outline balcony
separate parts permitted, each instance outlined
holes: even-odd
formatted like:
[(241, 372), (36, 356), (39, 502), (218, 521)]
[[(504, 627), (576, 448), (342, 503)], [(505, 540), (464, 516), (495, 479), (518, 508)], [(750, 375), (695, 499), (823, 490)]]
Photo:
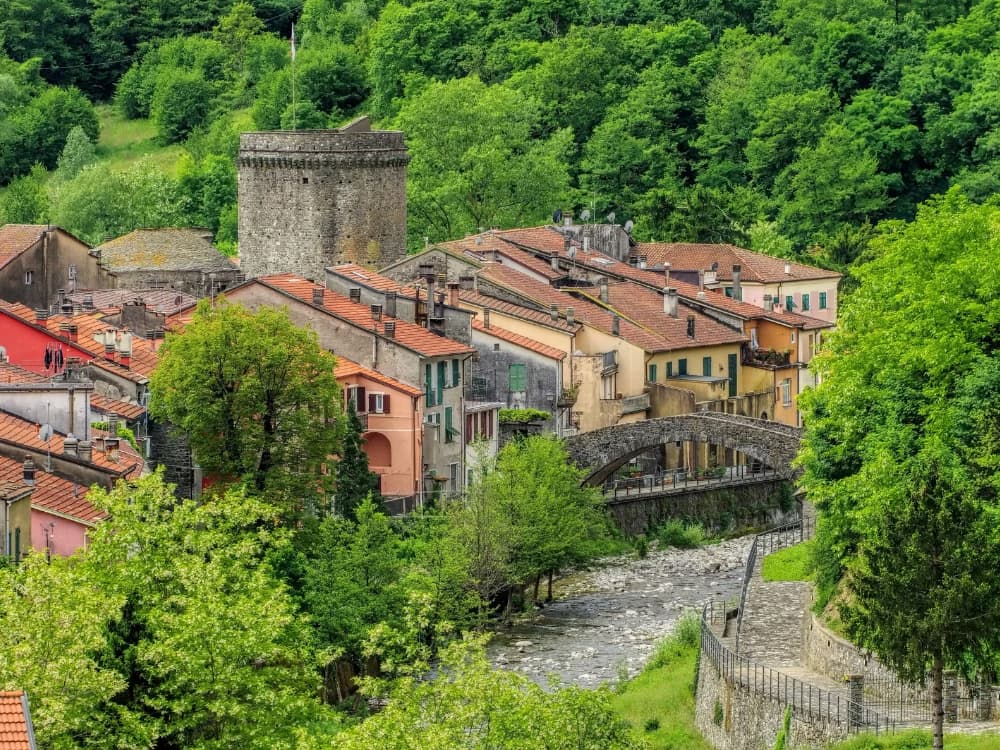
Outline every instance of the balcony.
[(761, 367), (779, 368), (791, 366), (791, 350), (779, 351), (772, 349), (765, 349), (745, 347), (742, 353), (742, 364), (747, 365)]
[(650, 398), (648, 393), (643, 393), (638, 395), (626, 397), (622, 399), (622, 415), (625, 415), (640, 412), (644, 412), (648, 410), (650, 406)]
[(615, 350), (603, 353), (603, 357), (602, 376), (606, 376), (617, 372), (618, 366), (618, 352)]

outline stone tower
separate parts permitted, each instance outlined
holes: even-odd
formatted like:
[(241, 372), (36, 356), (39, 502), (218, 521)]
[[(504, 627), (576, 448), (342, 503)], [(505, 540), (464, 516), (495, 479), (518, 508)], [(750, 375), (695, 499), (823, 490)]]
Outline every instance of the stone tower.
[(337, 130), (251, 132), (241, 134), (238, 167), (239, 240), (241, 268), (248, 277), (288, 272), (323, 283), (325, 267), (348, 261), (378, 269), (406, 253), (406, 167), (409, 157), (401, 131), (372, 131), (367, 116)]

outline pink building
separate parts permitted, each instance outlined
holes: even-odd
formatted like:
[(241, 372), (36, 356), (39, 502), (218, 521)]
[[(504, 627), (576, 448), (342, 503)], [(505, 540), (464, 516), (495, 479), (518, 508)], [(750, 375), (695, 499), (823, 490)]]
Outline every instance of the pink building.
[(352, 402), (364, 426), (364, 450), (368, 458), (370, 469), (381, 477), (380, 492), (385, 497), (419, 497), (421, 487), (423, 419), (421, 401), (425, 392), (349, 360), (335, 352), (337, 359), (335, 375), (345, 394), (345, 405)]

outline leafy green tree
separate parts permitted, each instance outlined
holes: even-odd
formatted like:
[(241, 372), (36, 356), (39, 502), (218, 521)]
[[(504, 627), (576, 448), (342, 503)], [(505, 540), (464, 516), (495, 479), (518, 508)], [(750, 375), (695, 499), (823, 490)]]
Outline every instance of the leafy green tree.
[(169, 337), (161, 350), (159, 364), (151, 378), (151, 414), (170, 421), (187, 435), (196, 458), (205, 470), (229, 480), (244, 480), (259, 493), (268, 493), (284, 505), (285, 512), (293, 516), (327, 507), (330, 457), (339, 451), (342, 423), (340, 392), (333, 374), (334, 358), (319, 347), (314, 332), (294, 326), (286, 312), (263, 307), (255, 312), (218, 298), (214, 305), (203, 299), (183, 333)]
[(352, 403), (348, 408), (342, 450), (336, 467), (335, 494), (335, 511), (349, 520), (355, 520), (356, 508), (367, 498), (379, 498), (380, 479), (378, 475), (370, 471), (366, 454), (363, 449), (363, 427)]
[[(608, 688), (593, 691), (576, 688), (564, 688), (548, 693), (525, 677), (511, 672), (492, 669), (486, 659), (483, 638), (472, 638), (452, 644), (442, 654), (441, 665), (433, 679), (404, 677), (392, 684), (386, 709), (337, 737), (337, 744), (345, 750), (366, 750), (373, 747), (395, 750), (419, 747), (425, 750), (450, 750), (457, 747), (481, 750), (497, 747), (541, 747), (563, 750), (574, 748), (601, 748), (605, 750), (638, 750), (646, 744), (633, 738), (631, 728), (612, 710)], [(377, 691), (379, 686), (372, 683), (370, 690)]]
[(187, 155), (181, 158), (177, 166), (177, 176), (179, 192), (183, 197), (182, 211), (192, 225), (208, 227), (214, 232), (218, 231), (222, 214), (227, 207), (235, 204), (237, 199), (237, 191), (235, 167), (232, 159), (226, 156), (210, 154), (198, 161)]
[(184, 139), (191, 131), (205, 122), (211, 108), (216, 88), (199, 73), (182, 71), (175, 69), (167, 69), (159, 74), (150, 110), (151, 117), (156, 126), (160, 139), (165, 143), (173, 143)]
[(226, 49), (229, 54), (231, 74), (235, 77), (243, 77), (245, 70), (248, 51), (255, 38), (264, 33), (265, 29), (263, 22), (256, 16), (252, 4), (241, 0), (233, 4), (228, 13), (220, 18), (213, 31), (213, 35)]
[(0, 195), (0, 223), (44, 223), (48, 221), (50, 205), (46, 184), (47, 172), (41, 165), (35, 164), (28, 175), (13, 180)]
[(58, 161), (58, 174), (61, 179), (70, 179), (76, 176), (86, 166), (94, 162), (96, 158), (94, 144), (81, 126), (76, 126), (68, 134), (65, 145)]
[(976, 272), (996, 257), (1000, 208), (973, 205), (956, 190), (922, 207), (915, 222), (890, 224), (870, 243), (874, 259), (853, 271), (861, 286), (844, 302), (839, 325), (819, 359), (822, 384), (801, 397), (807, 428), (802, 456), (804, 485), (820, 511), (816, 558), (821, 605), (831, 597), (840, 579), (851, 593), (843, 598), (843, 616), (849, 633), (906, 677), (919, 679), (931, 668), (935, 748), (942, 747), (941, 670), (948, 665), (983, 665), (997, 647), (1000, 630), (1000, 585), (991, 570), (1000, 548), (997, 531), (998, 455), (995, 394), (1000, 390), (995, 354), (1000, 306), (997, 274)]
[(503, 86), (487, 86), (473, 76), (444, 83), (434, 83), (406, 102), (394, 124), (405, 132), (413, 158), (408, 167), (408, 201), (410, 244), (416, 246), (427, 236), (432, 240), (444, 240), (479, 227), (519, 225), (546, 217), (568, 192), (568, 177), (565, 156), (573, 135), (566, 129), (543, 141), (531, 137), (538, 125), (539, 104)]

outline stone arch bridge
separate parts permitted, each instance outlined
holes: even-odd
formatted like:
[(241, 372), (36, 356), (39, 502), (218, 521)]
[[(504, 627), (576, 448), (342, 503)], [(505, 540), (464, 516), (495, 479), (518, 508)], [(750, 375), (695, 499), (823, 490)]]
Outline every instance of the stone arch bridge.
[(600, 485), (630, 459), (648, 450), (677, 441), (713, 444), (737, 451), (775, 470), (778, 476), (791, 479), (798, 473), (790, 466), (799, 449), (801, 429), (779, 423), (717, 412), (700, 412), (690, 414), (658, 418), (607, 427), (566, 438), (566, 446), (571, 460), (588, 471), (584, 484)]

